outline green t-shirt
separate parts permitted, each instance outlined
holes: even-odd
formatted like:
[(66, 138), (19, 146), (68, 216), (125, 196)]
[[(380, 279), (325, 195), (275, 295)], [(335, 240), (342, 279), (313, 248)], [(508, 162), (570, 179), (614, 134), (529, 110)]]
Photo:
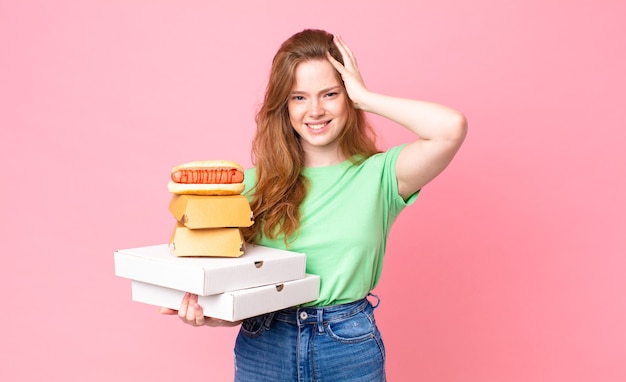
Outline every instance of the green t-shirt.
[[(399, 195), (395, 173), (395, 164), (402, 146), (397, 146), (384, 153), (377, 154), (356, 165), (348, 160), (336, 165), (303, 169), (302, 174), (309, 179), (309, 190), (300, 208), (300, 230), (290, 240), (286, 249), (282, 235), (273, 240), (263, 237), (258, 245), (306, 253), (306, 272), (321, 276), (320, 297), (304, 306), (323, 306), (347, 303), (363, 298), (376, 286), (381, 274), (387, 238), (392, 224), (404, 207), (414, 202), (418, 191), (406, 201)], [(250, 199), (256, 179), (256, 171), (252, 167), (245, 172), (246, 194)]]

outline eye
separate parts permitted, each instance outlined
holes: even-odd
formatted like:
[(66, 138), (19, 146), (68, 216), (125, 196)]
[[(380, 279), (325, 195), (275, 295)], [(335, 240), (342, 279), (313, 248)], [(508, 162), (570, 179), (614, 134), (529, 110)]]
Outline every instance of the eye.
[(326, 93), (326, 98), (333, 98), (335, 97), (340, 93), (336, 92), (328, 92), (330, 93)]
[(300, 95), (293, 95), (291, 99), (295, 101), (303, 101), (304, 99), (304, 97)]

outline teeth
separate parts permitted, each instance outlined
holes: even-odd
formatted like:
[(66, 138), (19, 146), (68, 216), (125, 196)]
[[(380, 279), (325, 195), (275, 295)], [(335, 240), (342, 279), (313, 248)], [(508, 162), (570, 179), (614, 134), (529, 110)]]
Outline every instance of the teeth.
[(307, 124), (308, 126), (309, 127), (314, 130), (318, 130), (322, 128), (328, 124), (325, 121), (324, 123), (314, 124)]

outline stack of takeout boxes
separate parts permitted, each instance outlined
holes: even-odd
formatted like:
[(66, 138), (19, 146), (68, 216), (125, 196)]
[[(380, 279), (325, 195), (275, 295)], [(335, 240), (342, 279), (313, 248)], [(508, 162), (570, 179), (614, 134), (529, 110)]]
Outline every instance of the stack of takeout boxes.
[(131, 279), (132, 299), (138, 302), (175, 309), (180, 307), (185, 291), (199, 295), (198, 302), (203, 308), (204, 315), (230, 321), (235, 321), (315, 300), (319, 296), (320, 276), (305, 274), (305, 254), (249, 244), (243, 256), (237, 258), (221, 257), (179, 257), (172, 254), (166, 244), (120, 250), (114, 253), (116, 276)]
[(240, 229), (253, 223), (250, 207), (246, 198), (242, 195), (218, 196), (174, 195), (168, 208), (178, 221), (169, 243), (114, 251), (115, 275), (131, 280), (132, 300), (178, 310), (185, 292), (196, 293), (205, 315), (229, 321), (235, 321), (315, 300), (319, 296), (320, 276), (306, 274), (306, 254), (255, 245), (245, 246)]
[(170, 248), (173, 254), (177, 256), (239, 257), (243, 254), (245, 244), (241, 231), (241, 227), (249, 227), (254, 223), (251, 209), (247, 198), (241, 194), (224, 196), (210, 195), (184, 195), (174, 194), (169, 205), (169, 210), (177, 221), (170, 240)]

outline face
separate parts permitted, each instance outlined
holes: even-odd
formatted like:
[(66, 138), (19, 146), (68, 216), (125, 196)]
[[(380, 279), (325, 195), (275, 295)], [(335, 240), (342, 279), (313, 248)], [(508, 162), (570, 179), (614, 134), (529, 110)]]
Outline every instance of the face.
[(299, 63), (295, 71), (295, 81), (288, 102), (289, 117), (294, 130), (299, 134), (305, 157), (313, 155), (326, 155), (330, 158), (341, 159), (338, 138), (345, 125), (347, 119), (346, 96), (345, 92), (336, 76), (336, 71), (327, 60), (315, 60)]

